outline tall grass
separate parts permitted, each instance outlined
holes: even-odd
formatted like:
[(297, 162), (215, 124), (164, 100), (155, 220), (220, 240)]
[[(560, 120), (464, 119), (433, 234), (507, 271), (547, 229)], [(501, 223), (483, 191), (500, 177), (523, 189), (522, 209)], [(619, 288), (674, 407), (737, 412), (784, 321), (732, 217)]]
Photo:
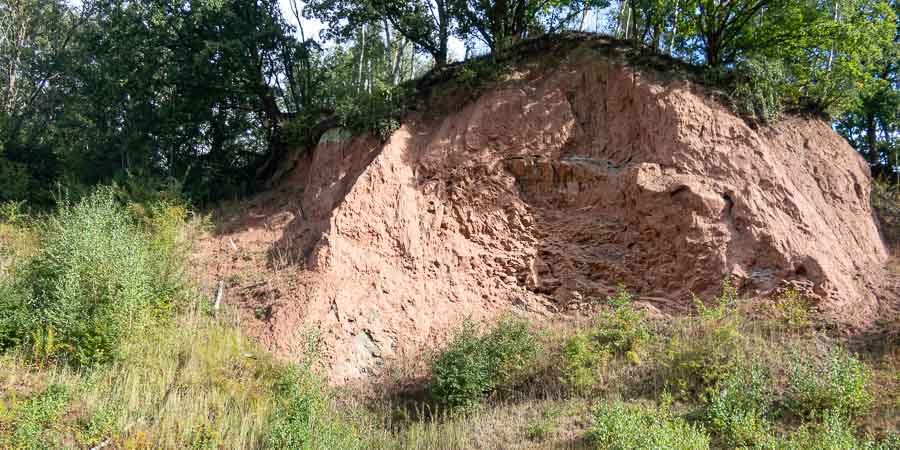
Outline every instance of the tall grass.
[[(745, 302), (728, 282), (721, 295), (709, 302), (697, 301), (695, 315), (676, 317), (649, 317), (630, 301), (624, 289), (610, 299), (594, 320), (552, 325), (553, 329), (534, 334), (539, 340), (540, 356), (519, 367), (519, 382), (505, 385), (495, 377), (490, 388), (505, 395), (483, 398), (481, 389), (474, 389), (480, 406), (464, 415), (426, 415), (381, 433), (378, 448), (427, 448), (444, 438), (448, 448), (484, 448), (486, 429), (504, 430), (488, 447), (518, 448), (894, 448), (900, 417), (895, 410), (875, 417), (870, 404), (874, 396), (879, 404), (899, 404), (900, 394), (893, 387), (871, 384), (873, 369), (859, 357), (840, 349), (842, 339), (816, 330), (810, 302), (789, 290), (762, 304)], [(468, 387), (467, 380), (447, 377), (451, 374), (485, 373), (476, 352), (479, 341), (477, 332), (463, 328), (437, 358), (439, 370), (431, 374), (438, 380)], [(397, 413), (390, 405), (379, 407), (381, 417)], [(546, 410), (551, 406), (562, 413), (536, 414), (535, 410)], [(594, 405), (592, 413), (571, 405)], [(868, 426), (874, 421), (884, 427), (874, 430)], [(880, 379), (897, 376), (881, 372)]]
[[(123, 205), (110, 190), (101, 190), (77, 203), (63, 205), (58, 212), (33, 226), (43, 239), (30, 258), (22, 258), (0, 281), (0, 313), (0, 342), (5, 350), (0, 356), (0, 448), (88, 448), (99, 445), (115, 448), (263, 448), (286, 441), (290, 447), (323, 448), (319, 443), (352, 442), (356, 438), (351, 427), (337, 420), (329, 396), (308, 365), (298, 370), (276, 360), (241, 333), (237, 317), (225, 310), (212, 314), (208, 300), (195, 289), (188, 269), (192, 243), (202, 223), (191, 219), (182, 205), (172, 201)], [(306, 421), (291, 420), (305, 414)], [(303, 404), (316, 406), (304, 411)]]
[[(60, 364), (40, 368), (23, 352), (8, 353), (0, 361), (0, 385), (5, 389), (0, 401), (10, 413), (5, 423), (17, 431), (21, 425), (22, 415), (16, 412), (18, 405), (41, 393), (48, 386), (63, 386), (73, 400), (67, 409), (70, 415), (67, 421), (54, 425), (61, 439), (44, 443), (49, 447), (62, 446), (67, 441), (88, 447), (108, 441), (125, 448), (175, 448), (196, 446), (203, 442), (227, 444), (229, 448), (253, 448), (263, 438), (274, 404), (271, 391), (283, 367), (244, 337), (233, 323), (226, 323), (194, 308), (178, 316), (174, 323), (154, 326), (142, 332), (140, 339), (126, 340), (117, 360), (103, 367), (82, 369)], [(0, 449), (11, 442), (4, 442), (0, 432)]]
[[(5, 290), (12, 294), (0, 300), (0, 309), (8, 313), (0, 340), (6, 345), (26, 345), (34, 358), (41, 361), (56, 359), (81, 366), (107, 362), (116, 358), (124, 341), (131, 336), (140, 334), (156, 320), (167, 317), (181, 294), (183, 285), (171, 262), (177, 247), (175, 242), (156, 243), (159, 238), (168, 239), (173, 230), (141, 227), (116, 200), (111, 190), (102, 189), (76, 203), (64, 203), (59, 210), (36, 227), (43, 241), (35, 255), (20, 265), (15, 277), (5, 282)], [(183, 221), (183, 209), (165, 208), (172, 216), (155, 222), (168, 221), (170, 228), (180, 225), (177, 220)]]
[[(899, 425), (896, 361), (868, 364), (870, 359), (844, 351), (838, 338), (816, 331), (810, 305), (795, 292), (786, 293), (754, 312), (729, 284), (710, 306), (698, 301), (696, 315), (660, 318), (645, 313), (623, 289), (602, 306), (594, 321), (575, 321), (540, 331), (525, 321), (506, 316), (488, 327), (465, 324), (431, 363), (430, 398), (394, 396), (373, 398), (331, 389), (316, 375), (313, 363), (296, 366), (278, 361), (242, 334), (237, 316), (227, 309), (212, 315), (209, 299), (197, 291), (189, 269), (192, 241), (202, 227), (178, 202), (165, 201), (125, 205), (108, 192), (101, 191), (46, 218), (0, 222), (0, 325), (0, 448), (271, 448), (346, 449), (663, 447), (684, 448), (893, 448), (885, 433)], [(878, 437), (864, 436), (874, 415), (878, 415)], [(34, 236), (11, 249), (10, 236)], [(874, 380), (894, 380), (883, 386)]]

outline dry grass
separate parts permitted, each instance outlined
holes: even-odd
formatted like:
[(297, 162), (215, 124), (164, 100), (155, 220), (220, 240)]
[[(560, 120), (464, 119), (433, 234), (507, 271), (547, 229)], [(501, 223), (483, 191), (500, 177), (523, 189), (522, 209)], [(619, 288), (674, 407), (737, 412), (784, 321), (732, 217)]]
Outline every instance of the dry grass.
[[(224, 448), (258, 448), (272, 418), (276, 413), (273, 386), (285, 366), (242, 334), (236, 315), (225, 309), (213, 315), (208, 299), (194, 290), (189, 301), (174, 317), (160, 321), (124, 342), (120, 358), (109, 364), (83, 370), (62, 364), (36, 364), (23, 348), (0, 355), (0, 448), (92, 447), (104, 443), (113, 448), (175, 448), (220, 446)], [(3, 247), (6, 260), (26, 258), (39, 244), (21, 237), (34, 235), (26, 228), (0, 224), (0, 245), (14, 244)], [(159, 245), (173, 246), (173, 258), (187, 260), (193, 242), (206, 224), (204, 218), (196, 217), (189, 223), (181, 224), (174, 241), (160, 241)], [(45, 392), (61, 392), (62, 405), (50, 405)], [(197, 276), (189, 271), (181, 275), (188, 281)], [(173, 268), (181, 267), (183, 262), (173, 261)]]
[[(588, 423), (586, 419), (590, 410), (590, 401), (578, 397), (538, 399), (529, 398), (494, 400), (485, 403), (482, 408), (464, 415), (452, 415), (441, 418), (433, 417), (422, 420), (405, 421), (402, 417), (372, 415), (362, 421), (371, 439), (367, 444), (369, 448), (390, 450), (461, 449), (530, 449), (553, 448), (559, 449), (588, 448), (582, 438)], [(358, 405), (364, 407), (371, 405)]]
[(900, 248), (895, 248), (892, 252), (892, 256), (889, 260), (886, 266), (889, 271), (894, 274), (900, 275)]
[(0, 276), (10, 276), (9, 271), (16, 266), (17, 262), (26, 259), (35, 253), (39, 245), (39, 237), (37, 232), (31, 227), (24, 224), (16, 225), (0, 222)]
[[(611, 360), (598, 374), (598, 383), (586, 392), (572, 390), (560, 382), (561, 348), (567, 338), (594, 325), (592, 320), (581, 319), (549, 324), (542, 335), (544, 352), (528, 381), (487, 399), (481, 408), (471, 413), (460, 415), (433, 413), (437, 408), (419, 393), (394, 396), (383, 395), (378, 398), (348, 396), (342, 403), (346, 410), (367, 411), (357, 418), (366, 435), (372, 437), (371, 448), (398, 449), (450, 448), (469, 449), (492, 448), (591, 448), (583, 438), (590, 425), (590, 413), (596, 406), (620, 400), (653, 404), (668, 393), (675, 395), (674, 411), (696, 422), (704, 403), (689, 392), (678, 392), (678, 377), (709, 375), (718, 363), (748, 367), (754, 364), (767, 368), (776, 397), (782, 395), (789, 384), (793, 366), (797, 361), (822, 358), (833, 348), (847, 345), (842, 338), (831, 336), (815, 328), (817, 322), (812, 312), (803, 309), (789, 298), (772, 301), (777, 306), (741, 305), (733, 314), (684, 317), (662, 317), (648, 320), (655, 337), (642, 352), (641, 361), (636, 364), (621, 358)], [(893, 355), (860, 353), (872, 373), (869, 388), (875, 400), (865, 414), (856, 421), (860, 433), (882, 438), (900, 430), (899, 349)], [(797, 430), (803, 420), (786, 411), (772, 417), (774, 433), (784, 438)], [(419, 374), (407, 366), (407, 370), (397, 370), (397, 374)]]
[[(62, 385), (72, 398), (64, 420), (55, 425), (62, 441), (90, 446), (108, 442), (119, 448), (177, 448), (201, 443), (206, 440), (219, 443), (227, 448), (255, 448), (264, 432), (273, 406), (271, 388), (280, 368), (269, 355), (242, 335), (235, 323), (216, 319), (196, 308), (177, 319), (175, 324), (164, 324), (128, 343), (122, 359), (107, 367), (85, 372), (58, 366), (41, 369), (15, 354), (5, 356), (0, 362), (0, 401), (8, 412), (49, 385)], [(92, 436), (84, 436), (91, 421), (106, 421), (104, 428)]]
[[(568, 318), (543, 325), (540, 335), (544, 352), (524, 383), (504, 387), (479, 408), (464, 414), (446, 414), (423, 394), (428, 357), (394, 363), (380, 387), (369, 387), (365, 394), (348, 390), (318, 393), (328, 400), (327, 420), (341, 420), (336, 429), (360, 435), (363, 449), (591, 448), (584, 438), (594, 407), (613, 401), (656, 403), (666, 392), (676, 395), (675, 411), (689, 416), (703, 406), (682, 382), (686, 376), (703, 375), (710, 361), (743, 364), (756, 363), (770, 370), (777, 395), (785, 391), (792, 362), (800, 355), (815, 357), (844, 342), (815, 329), (817, 321), (802, 303), (779, 300), (762, 309), (746, 304), (727, 314), (710, 313), (706, 316), (646, 318), (652, 337), (640, 350), (638, 361), (614, 356), (598, 371), (596, 384), (578, 392), (562, 382), (563, 346), (572, 335), (598, 326), (594, 318)], [(262, 448), (273, 419), (285, 416), (274, 386), (286, 367), (241, 334), (238, 318), (227, 310), (211, 315), (208, 300), (197, 294), (193, 303), (169, 322), (157, 324), (149, 332), (127, 342), (121, 360), (86, 372), (62, 366), (39, 367), (16, 351), (0, 356), (0, 447), (91, 447), (105, 442), (109, 448)], [(862, 431), (881, 437), (900, 428), (900, 349), (889, 345), (878, 352), (857, 349), (872, 372), (870, 388), (876, 401), (857, 423)], [(35, 236), (22, 228), (0, 228), (0, 259), (23, 258), (37, 245)], [(786, 413), (773, 425), (782, 435), (797, 428), (800, 420)], [(54, 385), (66, 392), (61, 410), (45, 395)], [(894, 259), (892, 268), (900, 274), (900, 261)], [(25, 232), (25, 238), (10, 237)]]
[(890, 433), (900, 433), (900, 348), (895, 347), (892, 354), (870, 356), (866, 359), (873, 372), (871, 385), (874, 395), (874, 400), (869, 412), (862, 421), (862, 426), (865, 431), (878, 435), (886, 435)]

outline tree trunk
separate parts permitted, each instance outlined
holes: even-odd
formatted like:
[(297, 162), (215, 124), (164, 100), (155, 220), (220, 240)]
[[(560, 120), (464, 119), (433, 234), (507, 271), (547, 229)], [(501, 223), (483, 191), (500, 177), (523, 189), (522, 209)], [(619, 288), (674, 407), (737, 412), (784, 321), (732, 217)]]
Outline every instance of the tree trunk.
[(447, 64), (448, 54), (449, 26), (450, 17), (446, 7), (445, 0), (436, 0), (437, 9), (438, 31), (438, 53), (434, 55), (435, 61), (435, 65), (439, 67)]
[(9, 115), (14, 113), (18, 87), (17, 83), (18, 81), (19, 65), (21, 61), (22, 52), (27, 34), (28, 26), (28, 19), (21, 1), (9, 6), (13, 16), (9, 19), (11, 22), (10, 27), (16, 28), (12, 43), (13, 49), (13, 54), (10, 58), (9, 66), (7, 68), (7, 83), (3, 107), (3, 111)]
[(867, 113), (866, 118), (866, 140), (870, 156), (873, 162), (880, 158), (877, 154), (877, 133), (875, 116), (871, 113)]
[(678, 26), (679, 2), (680, 1), (676, 0), (675, 5), (674, 14), (673, 27), (670, 39), (669, 44), (668, 52), (669, 56), (673, 56), (673, 52), (676, 38), (677, 38)]
[(629, 33), (631, 26), (632, 11), (631, 8), (626, 5), (626, 20), (624, 30), (624, 39), (627, 40), (630, 38)]
[(708, 66), (714, 68), (719, 66), (721, 62), (720, 59), (720, 45), (718, 40), (715, 35), (707, 35), (706, 58), (706, 62)]
[(402, 80), (402, 67), (403, 55), (408, 44), (408, 40), (401, 38), (398, 45), (392, 65), (391, 73), (392, 81), (392, 85), (399, 85)]
[(360, 93), (362, 87), (364, 83), (363, 74), (364, 60), (365, 54), (366, 32), (366, 27), (367, 26), (363, 25), (361, 31), (361, 37), (359, 45), (359, 59), (358, 64), (357, 87), (357, 93)]
[(416, 47), (414, 42), (412, 45), (410, 57), (410, 74), (409, 79), (413, 79), (415, 76), (415, 53)]

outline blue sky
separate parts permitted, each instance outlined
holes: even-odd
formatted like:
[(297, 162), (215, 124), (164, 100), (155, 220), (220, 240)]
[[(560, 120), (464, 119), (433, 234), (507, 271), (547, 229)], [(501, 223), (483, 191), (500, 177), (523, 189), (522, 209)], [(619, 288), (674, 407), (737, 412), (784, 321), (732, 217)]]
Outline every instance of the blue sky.
[[(307, 37), (316, 37), (318, 41), (319, 32), (324, 28), (324, 24), (317, 20), (302, 19), (302, 23), (304, 31)], [(459, 60), (464, 56), (465, 50), (463, 42), (457, 38), (451, 37), (450, 42), (448, 43), (451, 60)], [(285, 16), (289, 23), (296, 26), (297, 22), (291, 12), (289, 0), (279, 0)], [(297, 3), (303, 8), (304, 2), (298, 1)]]
[[(600, 11), (592, 11), (586, 20), (586, 27), (585, 31), (598, 31), (603, 29), (606, 25), (608, 8)], [(459, 39), (455, 37), (451, 37), (449, 43), (450, 61), (462, 60), (465, 54), (465, 50), (464, 43)], [(319, 33), (325, 26), (317, 20), (302, 19), (303, 28), (307, 38), (315, 36), (318, 40)], [(296, 26), (297, 23), (291, 11), (290, 4), (290, 0), (279, 0), (280, 4), (285, 16), (289, 23)], [(298, 0), (297, 3), (302, 9), (304, 2)]]

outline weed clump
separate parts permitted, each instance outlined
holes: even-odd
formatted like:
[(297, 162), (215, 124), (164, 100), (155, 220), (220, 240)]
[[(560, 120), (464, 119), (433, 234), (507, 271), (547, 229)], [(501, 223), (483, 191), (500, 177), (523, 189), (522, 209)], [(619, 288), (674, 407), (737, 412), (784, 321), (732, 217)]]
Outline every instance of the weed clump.
[(181, 285), (174, 271), (177, 256), (169, 254), (170, 242), (157, 242), (166, 239), (165, 230), (141, 227), (115, 199), (111, 189), (102, 189), (74, 204), (63, 204), (57, 213), (46, 220), (40, 228), (44, 243), (35, 256), (23, 264), (12, 285), (1, 288), (13, 293), (0, 299), (0, 310), (6, 313), (0, 324), (0, 344), (4, 348), (19, 345), (27, 346), (38, 363), (58, 359), (81, 366), (110, 361), (116, 357), (123, 340), (138, 333), (171, 309)]
[(8, 433), (0, 433), (0, 448), (39, 449), (53, 447), (52, 443), (58, 440), (58, 431), (54, 427), (65, 412), (70, 400), (70, 393), (63, 385), (49, 385), (43, 392), (19, 403), (14, 400), (12, 405), (6, 406), (0, 400), (0, 431), (8, 426), (12, 430)]
[(768, 419), (774, 398), (768, 374), (759, 366), (746, 369), (735, 370), (719, 384), (710, 397), (705, 407), (704, 418), (711, 431), (721, 437), (722, 442), (730, 448), (749, 447), (759, 446), (769, 441), (771, 437), (771, 426)]
[(695, 298), (695, 304), (699, 313), (697, 318), (688, 323), (689, 329), (684, 336), (673, 336), (665, 349), (663, 374), (665, 383), (679, 399), (706, 401), (715, 391), (715, 387), (729, 377), (731, 373), (748, 360), (746, 340), (740, 330), (743, 318), (736, 309), (737, 291), (727, 279), (722, 293), (716, 300), (714, 306), (708, 307)]
[(265, 448), (315, 449), (320, 448), (336, 448), (349, 449), (361, 447), (361, 441), (349, 424), (331, 419), (324, 387), (318, 379), (313, 376), (308, 367), (296, 367), (292, 366), (283, 370), (274, 387), (273, 392), (277, 402), (276, 413), (272, 419), (265, 440)]
[(539, 442), (545, 440), (556, 431), (555, 420), (557, 419), (561, 412), (558, 408), (550, 408), (543, 412), (540, 420), (530, 424), (526, 430), (526, 437), (530, 440)]
[(613, 358), (623, 357), (632, 364), (640, 364), (645, 345), (650, 339), (651, 333), (646, 321), (644, 312), (634, 307), (631, 296), (624, 287), (620, 287), (616, 295), (607, 299), (613, 310), (601, 313), (592, 329), (575, 334), (564, 343), (562, 351), (562, 360), (561, 379), (564, 384), (576, 390), (586, 390), (592, 388), (600, 381), (602, 368)]
[(429, 391), (434, 399), (452, 409), (466, 409), (476, 406), (485, 396), (517, 381), (534, 365), (540, 346), (537, 336), (532, 332), (527, 321), (508, 316), (503, 318), (487, 333), (482, 335), (477, 325), (470, 320), (465, 320), (445, 350), (431, 364), (432, 378)]
[(814, 419), (832, 415), (849, 418), (857, 417), (866, 411), (872, 400), (872, 396), (867, 389), (871, 375), (864, 363), (842, 350), (834, 349), (822, 360), (805, 357), (793, 363), (791, 379), (786, 393), (788, 406), (795, 413), (803, 417)]
[(807, 423), (789, 436), (771, 447), (776, 448), (787, 448), (799, 450), (821, 450), (844, 449), (869, 450), (881, 450), (896, 449), (900, 443), (894, 438), (889, 438), (882, 442), (859, 438), (853, 424), (846, 418), (832, 412), (827, 412), (822, 417), (820, 422)]
[(683, 450), (708, 449), (710, 444), (709, 436), (701, 429), (672, 414), (668, 406), (664, 404), (658, 407), (614, 403), (598, 408), (593, 415), (593, 424), (588, 431), (587, 438), (597, 449), (619, 449), (624, 450), (651, 449), (678, 449)]

